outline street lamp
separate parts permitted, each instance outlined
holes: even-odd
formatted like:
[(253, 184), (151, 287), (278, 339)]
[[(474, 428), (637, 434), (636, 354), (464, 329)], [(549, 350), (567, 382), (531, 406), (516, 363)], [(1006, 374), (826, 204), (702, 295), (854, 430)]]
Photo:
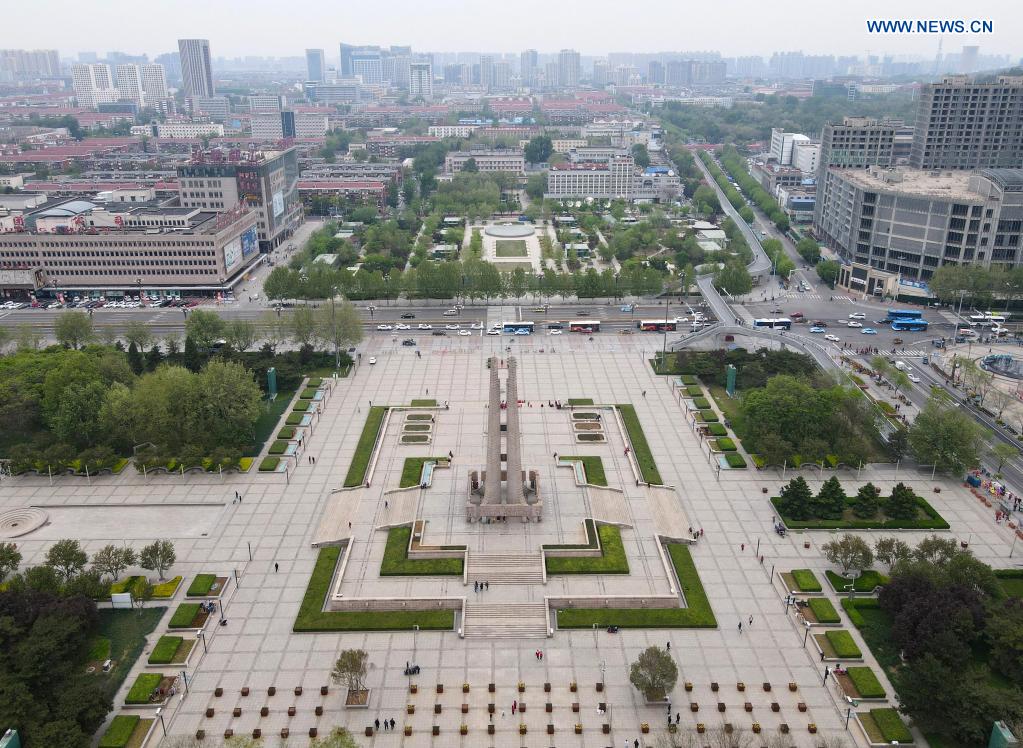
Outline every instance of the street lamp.
[(155, 714), (159, 717), (163, 731), (164, 736), (166, 736), (167, 732), (163, 714), (163, 706), (157, 709)]
[(204, 654), (208, 653), (208, 649), (205, 637), (204, 630), (200, 629), (196, 632), (203, 645), (204, 650)]

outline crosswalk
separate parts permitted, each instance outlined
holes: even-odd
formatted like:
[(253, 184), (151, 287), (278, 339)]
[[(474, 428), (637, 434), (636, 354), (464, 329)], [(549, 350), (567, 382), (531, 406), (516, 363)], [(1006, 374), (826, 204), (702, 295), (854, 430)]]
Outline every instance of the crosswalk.
[[(823, 300), (823, 294), (790, 292), (783, 293), (783, 298), (789, 299), (812, 300), (819, 301)], [(854, 300), (850, 297), (846, 295), (829, 295), (829, 301), (842, 301), (853, 302)]]

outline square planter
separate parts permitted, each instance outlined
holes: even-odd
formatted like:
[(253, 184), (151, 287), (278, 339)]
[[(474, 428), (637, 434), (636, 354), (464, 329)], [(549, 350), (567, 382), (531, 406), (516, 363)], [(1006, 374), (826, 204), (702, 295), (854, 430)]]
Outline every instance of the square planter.
[(574, 731), (576, 735), (582, 734), (583, 727), (581, 723), (576, 723), (574, 726)]
[(744, 708), (746, 712), (752, 712), (753, 710), (753, 706), (751, 702), (745, 702), (744, 704)]
[(308, 733), (309, 737), (313, 738), (317, 737), (318, 733), (318, 728), (314, 727), (310, 727)]
[(717, 709), (719, 713), (724, 713), (726, 710), (726, 705), (722, 702), (718, 702), (717, 705)]
[(314, 712), (316, 716), (322, 716), (323, 712), (323, 706), (318, 704), (315, 708)]
[(444, 688), (442, 684), (437, 684), (436, 687), (436, 692), (437, 694), (441, 694), (444, 692)]
[(799, 702), (797, 705), (798, 711), (802, 712), (806, 712), (807, 710), (807, 706), (804, 702)]
[(294, 688), (294, 694), (297, 696), (301, 696), (303, 692), (303, 686), (299, 686)]
[(463, 683), (462, 688), (462, 692), (465, 693), (469, 693), (470, 689), (470, 687), (468, 683)]
[(407, 736), (411, 736), (412, 734), (412, 726), (410, 725), (405, 725), (404, 728), (404, 735)]
[(437, 714), (441, 714), (442, 712), (442, 705), (440, 704), (435, 704), (434, 707), (434, 713)]
[(523, 735), (527, 734), (527, 727), (524, 723), (520, 723), (519, 728), (519, 735)]
[(265, 706), (261, 708), (260, 712), (260, 716), (264, 717), (268, 716), (269, 712), (269, 708)]
[(207, 708), (205, 714), (206, 718), (212, 718), (214, 715), (214, 710), (211, 706), (211, 708)]
[(706, 727), (704, 723), (697, 723), (696, 728), (698, 733), (703, 735), (706, 731)]
[(730, 723), (724, 723), (723, 728), (724, 732), (729, 735), (734, 733), (734, 726)]
[(415, 694), (418, 692), (418, 688), (417, 684), (410, 684), (410, 693)]
[(221, 697), (223, 694), (223, 688), (221, 687), (217, 687), (214, 692), (214, 696), (217, 697)]
[(252, 738), (258, 741), (261, 737), (261, 729), (259, 728), (255, 728), (252, 732)]
[(232, 716), (236, 718), (241, 716), (242, 712), (241, 708), (239, 707), (235, 707), (232, 712)]
[(776, 702), (772, 702), (771, 705), (771, 711), (774, 712), (780, 712), (780, 705)]
[(604, 684), (602, 683), (598, 683), (597, 686), (597, 693), (602, 693), (604, 689)]
[(293, 718), (296, 714), (296, 707), (292, 706), (288, 708), (288, 716)]
[(526, 703), (521, 701), (518, 705), (518, 710), (523, 714), (526, 710)]
[(645, 722), (641, 724), (641, 732), (644, 734), (648, 734), (650, 730), (649, 724)]
[(488, 692), (491, 693), (495, 693), (496, 687), (494, 683), (489, 683), (488, 686)]
[(555, 731), (554, 725), (549, 723), (548, 722), (547, 729), (547, 734), (549, 735), (553, 735)]
[(694, 702), (690, 702), (690, 709), (692, 713), (696, 713), (699, 711), (699, 707), (698, 703)]
[(711, 688), (712, 692), (716, 692), (715, 693), (719, 691), (719, 685), (716, 681), (711, 683)]
[(789, 682), (788, 684), (788, 688), (790, 692), (795, 692), (797, 689), (797, 684), (793, 682)]
[(488, 734), (491, 735), (495, 734), (495, 725), (491, 723), (492, 724), (488, 724)]
[(772, 688), (771, 684), (768, 682), (764, 682), (763, 685), (763, 691), (765, 692), (769, 692), (773, 689)]
[(745, 684), (742, 682), (738, 682), (737, 685), (737, 689), (740, 693), (745, 691)]
[(610, 726), (607, 722), (602, 725), (602, 733), (605, 734), (610, 734)]
[(544, 685), (544, 692), (548, 694), (551, 690), (551, 684), (547, 681)]
[(550, 702), (546, 702), (545, 707), (546, 714), (547, 713), (552, 713), (553, 709), (553, 704)]
[(468, 726), (465, 724), (461, 724), (460, 727), (460, 735), (467, 735), (468, 730)]
[(436, 725), (432, 725), (432, 735), (435, 736), (439, 736), (440, 734), (440, 727)]
[(245, 686), (247, 687), (242, 687), (241, 692), (241, 696), (245, 697), (249, 696), (250, 692), (250, 691), (249, 687)]
[(469, 710), (469, 707), (467, 703), (463, 703), (461, 706), (461, 713), (463, 714), (467, 714)]
[(686, 681), (684, 685), (685, 691), (690, 693), (693, 689), (693, 684), (690, 682)]
[(577, 691), (577, 683), (575, 682), (571, 682), (570, 685), (570, 691), (574, 693), (575, 692)]
[(405, 704), (405, 714), (416, 714), (416, 704)]
[(269, 697), (270, 696), (274, 696), (276, 693), (276, 687), (274, 686), (269, 686), (267, 692)]
[(779, 731), (783, 734), (787, 734), (791, 731), (787, 723), (781, 723), (779, 726)]
[(518, 685), (518, 691), (519, 693), (523, 693), (525, 689), (525, 685), (523, 682), (519, 682)]
[(753, 733), (758, 734), (760, 733), (762, 728), (761, 727), (760, 723), (754, 722), (752, 725), (752, 729)]
[(234, 730), (229, 728), (224, 730), (224, 738), (226, 739), (230, 739), (234, 734)]
[(367, 726), (364, 731), (364, 735), (368, 737), (372, 737), (373, 735), (373, 726)]
[(488, 713), (490, 714), (494, 714), (495, 712), (495, 704), (493, 703), (489, 703), (488, 706)]
[(205, 730), (201, 729), (198, 729), (195, 736), (197, 740), (201, 740), (200, 741), (205, 739)]
[(578, 713), (580, 710), (580, 704), (577, 702), (573, 702), (571, 707), (573, 713)]
[(325, 685), (320, 687), (320, 695), (324, 696), (328, 695), (329, 691), (329, 687)]
[(814, 735), (817, 731), (817, 727), (815, 723), (809, 723), (808, 726), (808, 732)]

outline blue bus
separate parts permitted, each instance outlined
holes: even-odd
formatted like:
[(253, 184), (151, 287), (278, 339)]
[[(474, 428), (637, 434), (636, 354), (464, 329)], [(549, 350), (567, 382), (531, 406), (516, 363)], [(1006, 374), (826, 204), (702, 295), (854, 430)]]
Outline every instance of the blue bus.
[(894, 331), (926, 331), (928, 328), (928, 323), (925, 319), (911, 319), (896, 319), (891, 322), (891, 329)]
[(517, 334), (524, 335), (533, 333), (535, 325), (533, 321), (520, 321), (516, 322), (504, 322), (502, 328), (503, 333), (508, 334)]
[(892, 322), (898, 320), (902, 321), (907, 320), (922, 320), (922, 312), (917, 310), (889, 309), (887, 315), (887, 321)]

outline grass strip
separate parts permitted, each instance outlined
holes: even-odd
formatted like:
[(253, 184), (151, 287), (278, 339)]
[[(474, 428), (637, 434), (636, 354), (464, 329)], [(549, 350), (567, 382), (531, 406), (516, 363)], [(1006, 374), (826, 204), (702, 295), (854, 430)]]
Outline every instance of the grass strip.
[(842, 620), (830, 600), (823, 598), (812, 598), (808, 600), (808, 605), (818, 623), (825, 624), (831, 624), (838, 623)]
[(621, 414), (634, 454), (644, 481), (651, 484), (664, 485), (653, 457), (634, 406), (630, 404), (618, 404), (616, 406)]
[(110, 725), (101, 738), (97, 748), (125, 748), (141, 718), (136, 715), (121, 714), (114, 717)]
[(437, 407), (437, 399), (411, 399), (411, 407)]
[(280, 464), (280, 457), (272, 457), (268, 456), (262, 460), (258, 468), (259, 472), (275, 472)]
[(372, 406), (369, 411), (350, 466), (344, 482), (344, 487), (349, 488), (363, 485), (374, 446), (384, 418), (390, 406)]
[(153, 649), (148, 659), (149, 664), (167, 664), (175, 661), (175, 656), (184, 639), (180, 636), (168, 635), (160, 637)]
[(392, 527), (389, 531), (380, 570), (380, 576), (422, 576), (445, 575), (462, 575), (464, 560), (460, 558), (409, 559), (407, 553), (412, 531), (411, 526)]
[(821, 592), (822, 588), (820, 583), (812, 571), (808, 569), (797, 569), (790, 572), (793, 579), (796, 583), (798, 590), (804, 592)]
[(862, 653), (856, 644), (849, 632), (844, 630), (832, 630), (825, 633), (828, 642), (838, 658), (857, 658), (862, 657)]
[(878, 587), (883, 586), (889, 582), (890, 578), (874, 570), (869, 569), (864, 571), (854, 580), (842, 576), (828, 569), (825, 574), (832, 588), (837, 592), (848, 592), (847, 586), (852, 583), (854, 592), (865, 593), (873, 592)]
[(213, 585), (216, 580), (216, 575), (212, 574), (198, 574), (190, 585), (186, 593), (186, 597), (203, 597), (209, 595)]
[(585, 476), (586, 482), (590, 484), (605, 487), (608, 485), (605, 472), (603, 467), (602, 460), (599, 456), (563, 456), (559, 455), (559, 460), (572, 461), (577, 461), (582, 463)]
[(885, 743), (912, 743), (914, 738), (896, 710), (892, 708), (869, 709), (869, 715), (880, 730)]
[(441, 460), (447, 460), (447, 457), (411, 457), (405, 459), (400, 481), (400, 487), (405, 488), (419, 485), (422, 475), (422, 470), (425, 463), (430, 461), (437, 462)]
[(200, 611), (199, 603), (181, 603), (176, 609), (168, 624), (168, 628), (194, 628), (193, 623)]
[(140, 673), (126, 695), (125, 700), (125, 704), (146, 704), (150, 703), (149, 697), (160, 684), (164, 677), (162, 673)]
[(321, 548), (293, 627), (294, 632), (359, 631), (411, 630), (415, 624), (422, 630), (453, 630), (455, 615), (454, 610), (325, 612), (323, 608), (340, 554), (341, 549), (337, 547)]
[(598, 557), (546, 557), (547, 573), (552, 575), (561, 574), (629, 574), (629, 565), (622, 541), (619, 528), (612, 525), (598, 525), (597, 530), (600, 539), (602, 555)]
[(686, 608), (628, 609), (562, 609), (557, 612), (558, 628), (590, 628), (594, 625), (605, 626), (615, 625), (625, 628), (717, 628), (717, 623), (687, 545), (676, 543), (667, 543), (666, 548), (680, 582), (687, 604)]
[(568, 398), (566, 402), (571, 406), (590, 406), (595, 404), (592, 398)]

